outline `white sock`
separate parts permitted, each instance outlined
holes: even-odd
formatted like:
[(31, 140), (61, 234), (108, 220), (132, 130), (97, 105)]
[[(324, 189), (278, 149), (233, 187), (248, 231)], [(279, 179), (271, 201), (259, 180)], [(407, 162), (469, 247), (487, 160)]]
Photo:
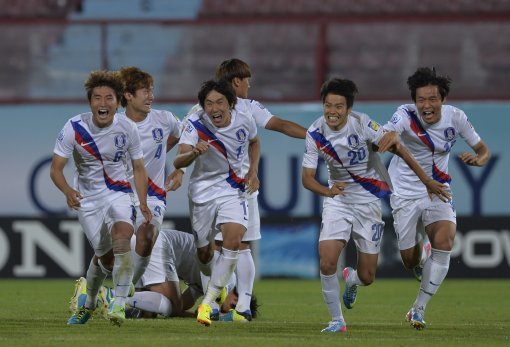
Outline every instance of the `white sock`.
[(133, 269), (134, 267), (133, 283), (136, 284), (143, 275), (149, 263), (150, 259), (150, 255), (146, 257), (143, 257), (139, 255), (138, 255), (135, 250), (132, 255), (133, 259)]
[(235, 272), (237, 277), (237, 282), (238, 302), (235, 309), (239, 312), (244, 312), (250, 309), (250, 304), (255, 276), (255, 266), (250, 248), (245, 250), (239, 251), (239, 255)]
[(157, 292), (145, 291), (140, 292), (136, 292), (133, 297), (128, 297), (126, 301), (128, 305), (132, 306), (132, 307), (141, 309), (145, 311), (150, 312), (156, 313), (166, 317), (170, 316), (172, 312), (172, 303), (168, 298), (161, 294)]
[(215, 250), (213, 256), (213, 258), (206, 264), (201, 263), (197, 258), (198, 265), (199, 265), (201, 280), (203, 291), (205, 293), (207, 289), (210, 279), (210, 277), (212, 269), (215, 265), (219, 257), (220, 254), (221, 253)]
[(420, 307), (424, 310), (431, 298), (437, 291), (444, 280), (448, 272), (450, 260), (450, 251), (444, 251), (431, 248), (431, 255), (425, 263), (423, 271), (420, 289), (414, 307)]
[(337, 275), (336, 274), (330, 275), (324, 275), (320, 272), (320, 277), (321, 281), (323, 297), (326, 304), (329, 312), (333, 320), (338, 320), (342, 321), (344, 320), (340, 302), (340, 287)]
[(351, 283), (359, 286), (363, 286), (365, 285), (360, 279), (358, 275), (357, 270), (355, 270), (348, 276), (347, 280)]
[(222, 247), (222, 253), (219, 257), (212, 271), (211, 277), (206, 293), (202, 302), (203, 303), (210, 305), (213, 303), (220, 293), (222, 289), (226, 286), (233, 272), (237, 262), (238, 255), (239, 251), (229, 250)]
[(113, 278), (115, 294), (115, 304), (121, 306), (125, 305), (126, 298), (128, 295), (133, 276), (133, 265), (131, 251), (125, 253), (119, 254), (114, 254), (115, 260), (112, 274)]
[(102, 271), (101, 267), (94, 264), (92, 259), (91, 261), (86, 275), (87, 283), (87, 298), (85, 303), (85, 307), (92, 309), (97, 306), (97, 298), (98, 292), (103, 282), (107, 275)]

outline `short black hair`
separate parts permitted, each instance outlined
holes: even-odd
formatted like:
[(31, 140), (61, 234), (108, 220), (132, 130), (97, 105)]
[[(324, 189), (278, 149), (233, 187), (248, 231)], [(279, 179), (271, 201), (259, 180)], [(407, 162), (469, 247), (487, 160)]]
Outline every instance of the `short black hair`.
[(204, 109), (205, 100), (208, 94), (213, 90), (225, 96), (231, 108), (233, 108), (237, 101), (237, 97), (235, 92), (230, 82), (229, 82), (224, 79), (216, 80), (212, 79), (204, 82), (203, 83), (199, 91), (198, 96), (200, 106)]
[(332, 94), (344, 96), (347, 102), (347, 108), (352, 108), (353, 107), (355, 95), (358, 93), (357, 87), (353, 81), (346, 79), (342, 79), (337, 77), (333, 77), (324, 82), (320, 90), (320, 95), (324, 104), (327, 95)]
[(421, 67), (416, 70), (414, 74), (410, 76), (407, 80), (407, 84), (411, 93), (411, 97), (414, 102), (416, 102), (416, 91), (418, 88), (428, 86), (428, 85), (437, 86), (442, 99), (443, 101), (448, 94), (450, 90), (450, 85), (452, 81), (450, 77), (446, 76), (437, 75), (434, 67), (431, 68), (427, 67)]

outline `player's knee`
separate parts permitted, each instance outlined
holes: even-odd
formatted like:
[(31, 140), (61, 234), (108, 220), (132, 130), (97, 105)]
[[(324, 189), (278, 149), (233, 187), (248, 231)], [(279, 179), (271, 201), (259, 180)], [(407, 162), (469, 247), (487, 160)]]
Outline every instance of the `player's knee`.
[(330, 275), (334, 274), (337, 270), (337, 262), (330, 261), (323, 259), (321, 259), (320, 264), (320, 270), (323, 275)]
[(364, 271), (360, 272), (358, 268), (358, 276), (361, 282), (366, 286), (371, 285), (375, 280), (375, 271)]

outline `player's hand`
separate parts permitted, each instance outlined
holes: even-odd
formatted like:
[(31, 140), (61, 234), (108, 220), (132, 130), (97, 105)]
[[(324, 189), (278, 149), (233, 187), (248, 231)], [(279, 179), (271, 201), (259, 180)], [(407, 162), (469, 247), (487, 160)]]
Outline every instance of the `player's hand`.
[(165, 181), (165, 187), (166, 191), (174, 191), (178, 189), (182, 184), (182, 180), (184, 173), (181, 169), (177, 169), (175, 170), (169, 174)]
[(478, 162), (478, 156), (472, 153), (467, 152), (463, 152), (465, 153), (461, 153), (458, 157), (467, 165), (472, 166), (481, 166)]
[(451, 199), (451, 195), (448, 186), (432, 179), (431, 179), (424, 185), (426, 185), (427, 191), (430, 199), (432, 199), (432, 195), (436, 195), (441, 201), (445, 202), (449, 201)]
[(378, 152), (382, 153), (386, 151), (391, 150), (395, 145), (399, 144), (399, 136), (396, 132), (392, 131), (390, 132), (385, 132), (385, 133), (381, 139), (378, 144)]
[(80, 200), (83, 198), (80, 192), (73, 189), (70, 189), (69, 191), (65, 193), (66, 198), (68, 207), (75, 210), (78, 210), (81, 206)]
[(207, 151), (210, 147), (210, 144), (207, 142), (200, 140), (192, 150), (192, 152), (194, 156), (194, 158), (196, 158)]
[(327, 196), (331, 198), (335, 197), (336, 195), (340, 195), (345, 196), (345, 194), (344, 190), (347, 184), (348, 183), (342, 182), (335, 182), (329, 189)]
[(249, 171), (245, 177), (245, 184), (247, 193), (251, 194), (255, 192), (259, 189), (260, 185), (260, 182), (256, 173)]
[(145, 221), (144, 223), (147, 224), (149, 224), (152, 219), (153, 216), (151, 211), (147, 205), (148, 204), (144, 204), (140, 203), (140, 207), (139, 207), (141, 212), (144, 217)]

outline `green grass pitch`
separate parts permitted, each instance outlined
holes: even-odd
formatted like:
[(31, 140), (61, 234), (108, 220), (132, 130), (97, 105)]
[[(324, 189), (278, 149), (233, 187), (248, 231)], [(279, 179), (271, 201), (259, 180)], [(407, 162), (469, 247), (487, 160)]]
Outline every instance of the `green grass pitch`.
[(179, 318), (148, 320), (127, 320), (121, 328), (110, 325), (107, 321), (95, 318), (82, 326), (66, 326), (68, 316), (67, 305), (74, 288), (73, 280), (0, 280), (0, 346), (187, 346), (241, 346), (245, 347), (296, 346), (414, 346), (510, 346), (510, 280), (461, 280), (447, 279), (428, 306), (425, 318), (428, 324), (427, 329), (417, 332), (404, 321), (404, 316), (415, 297), (419, 283), (411, 278), (403, 280), (380, 279), (368, 287), (360, 287), (355, 307), (351, 310), (343, 309), (348, 328), (347, 333), (335, 334), (326, 334), (319, 331), (327, 325), (329, 317), (323, 300), (319, 281), (293, 280), (260, 280), (255, 285), (255, 292), (261, 304), (259, 317), (248, 324), (238, 324), (214, 322), (211, 327), (203, 327), (190, 318)]

